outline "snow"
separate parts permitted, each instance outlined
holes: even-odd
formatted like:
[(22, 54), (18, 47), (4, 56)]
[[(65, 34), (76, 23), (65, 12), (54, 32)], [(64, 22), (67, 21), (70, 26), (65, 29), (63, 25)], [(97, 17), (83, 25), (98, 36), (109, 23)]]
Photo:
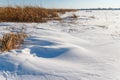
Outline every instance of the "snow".
[(120, 21), (120, 11), (106, 11), (102, 10), (104, 11), (90, 11), (92, 12), (82, 11), (74, 12), (75, 14), (79, 16), (77, 19), (72, 19), (68, 17), (73, 14), (73, 11), (59, 16), (65, 20), (58, 22), (60, 21), (50, 21), (47, 23), (7, 23), (9, 22), (0, 23), (0, 36), (11, 31), (10, 27), (16, 27), (16, 29), (21, 29), (21, 27), (26, 27), (26, 32), (29, 36), (21, 47), (20, 49), (12, 50), (8, 52), (3, 52), (0, 56), (0, 80), (119, 80), (120, 78), (120, 57), (120, 48), (120, 29), (119, 25)]

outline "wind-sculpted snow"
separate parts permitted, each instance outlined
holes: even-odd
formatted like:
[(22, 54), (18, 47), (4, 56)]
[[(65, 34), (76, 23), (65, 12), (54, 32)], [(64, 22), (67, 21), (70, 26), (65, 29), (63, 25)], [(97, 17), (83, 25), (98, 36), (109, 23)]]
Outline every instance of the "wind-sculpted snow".
[(9, 51), (10, 52), (2, 52), (0, 56), (0, 80), (119, 80), (120, 78), (120, 68), (119, 70), (120, 64), (120, 48), (120, 29), (119, 25), (120, 21), (120, 14), (119, 16), (120, 11), (89, 11), (91, 12), (83, 11), (79, 11), (74, 13), (78, 16), (79, 16), (77, 19), (69, 18), (73, 13), (67, 13), (59, 16), (64, 20), (60, 21), (51, 21), (47, 23), (0, 23), (0, 30), (1, 30), (0, 34), (1, 38), (3, 34), (6, 33), (10, 32), (14, 26), (14, 30), (19, 29), (21, 29), (21, 27), (25, 27), (26, 29), (26, 33), (27, 33), (29, 37), (25, 40), (23, 45), (18, 49)]

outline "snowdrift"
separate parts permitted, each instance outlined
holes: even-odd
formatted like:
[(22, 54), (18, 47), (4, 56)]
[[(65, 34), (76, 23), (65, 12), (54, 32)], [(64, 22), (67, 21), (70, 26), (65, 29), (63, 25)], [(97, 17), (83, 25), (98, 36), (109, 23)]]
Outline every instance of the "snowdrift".
[(120, 11), (93, 11), (91, 12), (81, 11), (74, 13), (79, 16), (77, 19), (69, 18), (73, 13), (66, 13), (66, 14), (60, 16), (64, 19), (61, 22), (57, 21), (51, 21), (47, 23), (0, 23), (0, 31), (1, 29), (0, 35), (1, 37), (4, 33), (8, 33), (11, 26), (18, 28), (23, 26), (27, 28), (26, 32), (29, 36), (24, 42), (20, 49), (12, 50), (8, 52), (3, 52), (0, 56), (0, 80), (119, 80), (120, 68), (119, 70), (120, 62), (119, 58), (120, 48), (120, 43), (119, 39), (120, 39), (119, 33), (120, 31), (119, 24), (120, 14), (119, 16)]

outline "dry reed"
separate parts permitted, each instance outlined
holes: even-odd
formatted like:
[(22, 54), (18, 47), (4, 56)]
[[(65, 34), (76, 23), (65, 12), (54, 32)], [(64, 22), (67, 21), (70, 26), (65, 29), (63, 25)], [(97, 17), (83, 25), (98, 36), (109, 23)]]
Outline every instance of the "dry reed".
[(28, 36), (26, 34), (22, 32), (20, 33), (11, 33), (13, 32), (5, 34), (4, 34), (2, 39), (0, 39), (0, 50), (1, 52), (8, 51), (10, 50), (19, 48), (20, 46), (24, 41), (24, 39)]
[(47, 22), (49, 20), (54, 20), (52, 19), (59, 20), (60, 20), (60, 18), (58, 14), (59, 13), (63, 13), (73, 11), (77, 11), (73, 9), (49, 9), (37, 7), (32, 7), (28, 6), (26, 7), (22, 7), (16, 6), (18, 7), (0, 7), (0, 22)]
[(78, 16), (77, 15), (73, 13), (71, 17), (70, 15), (69, 18), (78, 18)]

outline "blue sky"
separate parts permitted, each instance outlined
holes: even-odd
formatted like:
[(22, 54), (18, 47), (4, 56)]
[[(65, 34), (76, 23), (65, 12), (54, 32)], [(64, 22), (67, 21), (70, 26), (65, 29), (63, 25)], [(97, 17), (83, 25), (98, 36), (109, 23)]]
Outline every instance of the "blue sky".
[(116, 8), (115, 7), (117, 8), (120, 7), (120, 0), (0, 0), (0, 6), (13, 5), (22, 5), (20, 6), (27, 5), (33, 5), (45, 7), (50, 8), (99, 8), (106, 7), (107, 8), (112, 7)]

